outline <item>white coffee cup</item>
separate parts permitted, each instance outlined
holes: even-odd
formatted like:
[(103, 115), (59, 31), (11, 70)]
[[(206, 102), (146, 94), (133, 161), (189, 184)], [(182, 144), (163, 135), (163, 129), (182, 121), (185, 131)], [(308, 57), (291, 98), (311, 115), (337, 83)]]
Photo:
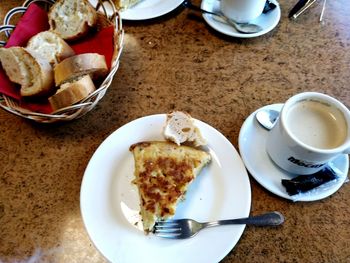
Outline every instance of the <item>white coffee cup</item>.
[(287, 100), (283, 107), (278, 120), (276, 124), (270, 132), (267, 139), (266, 148), (268, 154), (275, 164), (290, 173), (302, 175), (315, 173), (320, 170), (330, 161), (340, 154), (350, 153), (350, 111), (339, 101), (325, 94), (313, 92), (304, 92), (296, 95)]
[(221, 0), (220, 3), (220, 8), (222, 13), (227, 17), (237, 22), (242, 23), (246, 23), (251, 21), (261, 15), (265, 5), (266, 0)]

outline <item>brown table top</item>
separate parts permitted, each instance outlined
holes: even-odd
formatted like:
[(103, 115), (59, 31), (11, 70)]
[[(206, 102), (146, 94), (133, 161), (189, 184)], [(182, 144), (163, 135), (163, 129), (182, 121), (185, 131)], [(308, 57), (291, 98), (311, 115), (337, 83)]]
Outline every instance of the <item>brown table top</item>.
[[(92, 155), (103, 140), (116, 129), (136, 118), (157, 113), (165, 113), (174, 109), (187, 111), (194, 117), (207, 123), (219, 130), (238, 150), (238, 137), (241, 126), (250, 113), (264, 105), (283, 102), (292, 95), (304, 91), (319, 91), (336, 97), (350, 107), (350, 6), (347, 0), (327, 1), (323, 23), (318, 21), (323, 3), (319, 1), (296, 21), (288, 20), (288, 12), (296, 1), (281, 0), (281, 20), (273, 31), (258, 38), (248, 39), (231, 38), (213, 31), (198, 14), (181, 8), (159, 19), (136, 22), (125, 21), (123, 25), (125, 32), (125, 44), (119, 69), (106, 95), (94, 109), (82, 118), (63, 124), (45, 125), (34, 123), (0, 110), (0, 155), (2, 160), (0, 168), (0, 261), (26, 260), (33, 255), (42, 255), (45, 261), (56, 262), (104, 262), (104, 259), (91, 242), (84, 227), (80, 212), (79, 197), (81, 182), (85, 169)], [(250, 177), (252, 194), (251, 215), (274, 210), (282, 212), (286, 218), (285, 225), (277, 228), (261, 228), (247, 227), (237, 244), (221, 262), (349, 262), (350, 220), (350, 189), (348, 183), (330, 197), (314, 202), (292, 202), (271, 194)], [(8, 10), (23, 1), (0, 1), (0, 21)]]

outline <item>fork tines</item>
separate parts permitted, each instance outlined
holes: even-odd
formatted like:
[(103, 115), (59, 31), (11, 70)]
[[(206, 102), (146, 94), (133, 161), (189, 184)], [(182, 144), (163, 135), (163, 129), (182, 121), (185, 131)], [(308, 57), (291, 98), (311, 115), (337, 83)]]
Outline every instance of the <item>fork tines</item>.
[(171, 238), (176, 238), (181, 235), (181, 228), (179, 224), (175, 221), (171, 220), (166, 220), (168, 221), (160, 221), (156, 222), (154, 227), (153, 229), (153, 233), (158, 236), (160, 237)]

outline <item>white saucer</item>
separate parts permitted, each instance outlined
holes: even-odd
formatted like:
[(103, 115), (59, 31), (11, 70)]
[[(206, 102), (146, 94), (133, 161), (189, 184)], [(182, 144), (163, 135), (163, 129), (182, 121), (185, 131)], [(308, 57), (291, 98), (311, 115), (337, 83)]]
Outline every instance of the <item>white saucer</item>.
[[(279, 5), (276, 0), (271, 0), (272, 3), (276, 4), (276, 8), (266, 14), (262, 14), (257, 18), (250, 22), (260, 26), (264, 29), (259, 32), (252, 34), (245, 34), (238, 32), (231, 26), (217, 21), (213, 19), (212, 15), (208, 14), (203, 14), (205, 21), (214, 29), (224, 34), (235, 37), (242, 38), (251, 38), (260, 36), (270, 31), (275, 28), (279, 21), (281, 16), (281, 10)], [(202, 9), (213, 12), (218, 13), (220, 12), (220, 0), (203, 0), (201, 5)]]
[[(268, 131), (261, 127), (254, 116), (259, 109), (247, 118), (241, 128), (239, 136), (239, 151), (247, 169), (257, 182), (272, 193), (284, 198), (295, 201), (313, 201), (325, 198), (336, 192), (342, 185), (347, 177), (348, 176), (343, 176), (335, 183), (316, 191), (313, 190), (301, 195), (296, 199), (288, 194), (281, 183), (281, 179), (290, 179), (294, 176), (287, 173), (275, 165), (269, 157), (265, 149), (265, 145)], [(349, 167), (349, 159), (347, 154), (343, 154), (332, 161), (333, 166), (339, 170), (342, 174), (347, 175)], [(275, 104), (262, 107), (273, 109), (280, 111), (283, 104)]]

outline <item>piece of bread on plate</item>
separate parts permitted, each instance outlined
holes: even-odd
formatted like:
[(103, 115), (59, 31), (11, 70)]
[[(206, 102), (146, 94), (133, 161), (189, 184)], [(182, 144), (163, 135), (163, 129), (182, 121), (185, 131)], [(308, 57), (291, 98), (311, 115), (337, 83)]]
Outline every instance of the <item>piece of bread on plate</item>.
[(64, 83), (72, 80), (80, 76), (90, 74), (92, 79), (96, 79), (100, 77), (104, 77), (108, 73), (108, 69), (105, 58), (104, 56), (96, 53), (84, 53), (67, 58), (58, 64), (54, 68), (54, 75), (56, 86), (59, 86)]
[(24, 97), (40, 96), (44, 96), (54, 92), (55, 90), (52, 68), (48, 61), (37, 53), (21, 47), (11, 47), (9, 48), (0, 48), (0, 59), (2, 66), (10, 80), (15, 83), (21, 85), (20, 95)]
[(80, 101), (85, 98), (94, 91), (95, 91), (95, 87), (93, 82), (89, 75), (85, 75), (73, 80), (74, 81), (63, 83), (53, 96), (49, 97), (49, 101), (54, 111), (63, 108), (70, 106)]
[(114, 0), (115, 5), (117, 10), (124, 10), (133, 6), (137, 4), (143, 0)]
[(156, 221), (165, 219), (174, 216), (178, 202), (184, 199), (188, 187), (201, 171), (211, 160), (211, 155), (205, 151), (184, 145), (179, 146), (174, 143), (166, 141), (147, 141), (137, 143), (130, 146), (130, 150), (133, 154), (135, 163), (135, 178), (133, 182), (138, 188), (140, 203), (140, 210), (144, 231), (147, 233), (152, 230)]
[(97, 15), (96, 11), (92, 5), (86, 0), (58, 0), (50, 9), (48, 15), (49, 20), (50, 30), (58, 34), (62, 38), (66, 40), (74, 40), (84, 35), (88, 32), (91, 27), (95, 27), (97, 20)]
[(49, 31), (44, 31), (35, 35), (29, 40), (26, 48), (33, 51), (38, 53), (47, 59), (51, 65), (57, 64), (66, 58), (75, 55), (74, 51), (59, 35), (53, 32)]
[(207, 144), (206, 140), (203, 137), (199, 129), (195, 126), (192, 117), (188, 113), (180, 111), (174, 111), (168, 114), (167, 113), (167, 118), (165, 128), (164, 126), (163, 134), (166, 139), (174, 142), (178, 145), (185, 143), (196, 147), (203, 146)]

